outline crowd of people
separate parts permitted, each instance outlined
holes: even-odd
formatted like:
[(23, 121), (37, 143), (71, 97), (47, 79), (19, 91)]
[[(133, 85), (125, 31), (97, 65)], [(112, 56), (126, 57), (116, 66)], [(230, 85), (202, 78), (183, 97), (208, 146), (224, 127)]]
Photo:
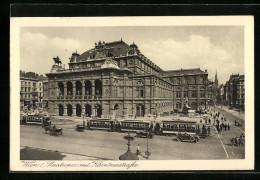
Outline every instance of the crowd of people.
[[(231, 127), (229, 123), (227, 122), (227, 118), (219, 112), (215, 112), (213, 109), (209, 109), (210, 118), (214, 120), (214, 124), (218, 133), (221, 134), (222, 134), (223, 131), (230, 131), (231, 129)], [(232, 146), (241, 146), (243, 145), (245, 141), (245, 137), (243, 133), (238, 137), (232, 138), (231, 141)], [(237, 118), (234, 123), (235, 126), (239, 126), (236, 124), (239, 124)]]

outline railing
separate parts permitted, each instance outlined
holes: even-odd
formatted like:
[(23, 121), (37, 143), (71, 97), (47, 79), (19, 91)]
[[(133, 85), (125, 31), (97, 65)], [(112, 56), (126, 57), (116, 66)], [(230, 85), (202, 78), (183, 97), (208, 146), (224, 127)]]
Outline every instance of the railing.
[(94, 98), (96, 100), (103, 98), (102, 97), (102, 95), (95, 95)]
[(91, 99), (92, 97), (92, 95), (86, 95), (85, 94), (84, 99)]
[(75, 99), (82, 99), (82, 95), (77, 95), (76, 94)]
[(73, 99), (73, 96), (72, 95), (68, 95), (67, 94), (66, 99)]

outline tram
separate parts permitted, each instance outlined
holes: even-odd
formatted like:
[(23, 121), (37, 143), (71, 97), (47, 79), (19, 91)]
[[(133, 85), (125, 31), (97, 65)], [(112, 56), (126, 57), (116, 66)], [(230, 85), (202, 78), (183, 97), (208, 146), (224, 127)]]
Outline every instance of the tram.
[(191, 134), (196, 134), (197, 130), (197, 121), (195, 120), (183, 120), (177, 119), (179, 120), (162, 120), (160, 124), (160, 129), (158, 129), (160, 132), (160, 134), (165, 134), (163, 135), (172, 134), (184, 133)]
[(23, 125), (49, 125), (51, 124), (50, 117), (48, 115), (44, 114), (28, 114), (20, 116), (21, 120), (20, 118), (20, 124)]
[(138, 132), (143, 131), (147, 132), (149, 130), (153, 129), (153, 122), (148, 120), (129, 119), (125, 119), (127, 120), (122, 120), (120, 123), (120, 131), (123, 132)]
[(118, 125), (117, 120), (108, 118), (96, 118), (94, 119), (90, 119), (87, 123), (87, 128), (91, 130), (102, 130), (113, 131), (117, 131), (118, 129)]

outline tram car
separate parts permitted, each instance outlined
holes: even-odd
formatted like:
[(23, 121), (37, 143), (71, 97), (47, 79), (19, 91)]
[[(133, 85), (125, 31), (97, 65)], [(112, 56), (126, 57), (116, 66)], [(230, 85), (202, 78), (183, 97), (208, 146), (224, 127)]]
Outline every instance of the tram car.
[(196, 126), (197, 122), (196, 120), (184, 120), (176, 119), (178, 120), (172, 119), (174, 120), (162, 120), (158, 125), (157, 123), (155, 128), (156, 134), (167, 135), (175, 135), (179, 133), (195, 134), (196, 134), (197, 124)]
[(118, 129), (122, 132), (138, 132), (136, 133), (151, 131), (149, 132), (153, 131), (153, 122), (148, 120), (129, 119), (125, 119), (125, 120), (120, 121), (119, 126), (120, 129)]
[(109, 118), (96, 118), (94, 119), (90, 119), (87, 123), (87, 129), (92, 130), (99, 130), (114, 131), (118, 131), (118, 125), (117, 120)]
[(51, 122), (50, 117), (44, 114), (27, 114), (20, 116), (21, 120), (20, 118), (20, 124), (23, 125), (45, 125), (43, 126), (51, 125)]

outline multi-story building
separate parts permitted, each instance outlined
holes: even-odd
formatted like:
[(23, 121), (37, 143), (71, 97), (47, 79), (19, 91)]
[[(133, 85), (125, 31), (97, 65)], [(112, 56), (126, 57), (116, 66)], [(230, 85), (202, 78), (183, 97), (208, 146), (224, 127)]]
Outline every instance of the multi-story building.
[(224, 93), (223, 98), (226, 105), (233, 107), (241, 108), (244, 109), (245, 90), (244, 87), (244, 75), (235, 74), (234, 76), (233, 73), (230, 77), (229, 81), (226, 82), (224, 86)]
[(47, 78), (39, 75), (34, 73), (35, 72), (28, 72), (26, 73), (22, 71), (20, 71), (20, 81), (21, 85), (20, 94), (20, 109), (22, 110), (26, 108), (30, 109), (33, 108), (41, 107), (42, 106), (43, 90), (43, 86), (42, 81)]
[(224, 101), (224, 85), (222, 84), (218, 87), (217, 92), (217, 94), (216, 99), (217, 103), (223, 105)]
[(197, 69), (170, 71), (164, 71), (141, 53), (136, 44), (129, 45), (122, 40), (108, 43), (103, 42), (95, 43), (95, 47), (87, 51), (80, 55), (74, 52), (70, 58), (69, 69), (64, 69), (58, 57), (53, 59), (56, 61), (52, 68), (51, 73), (47, 73), (48, 82), (43, 86), (47, 88), (44, 91), (47, 96), (46, 101), (50, 113), (56, 115), (80, 116), (84, 114), (87, 116), (116, 115), (120, 116), (130, 114), (136, 114), (136, 116), (142, 116), (146, 114), (152, 114), (172, 111), (176, 108), (183, 108), (184, 99), (189, 98), (192, 108), (196, 109), (200, 106), (207, 103), (207, 73)]
[(206, 108), (206, 104), (208, 104), (208, 75), (207, 70), (203, 71), (198, 68), (194, 69), (184, 69), (168, 71), (165, 71), (161, 73), (162, 77), (169, 79), (172, 82), (173, 86), (174, 109), (179, 110), (183, 108), (186, 101), (188, 98), (189, 105), (192, 109), (196, 110), (200, 109), (204, 109)]

